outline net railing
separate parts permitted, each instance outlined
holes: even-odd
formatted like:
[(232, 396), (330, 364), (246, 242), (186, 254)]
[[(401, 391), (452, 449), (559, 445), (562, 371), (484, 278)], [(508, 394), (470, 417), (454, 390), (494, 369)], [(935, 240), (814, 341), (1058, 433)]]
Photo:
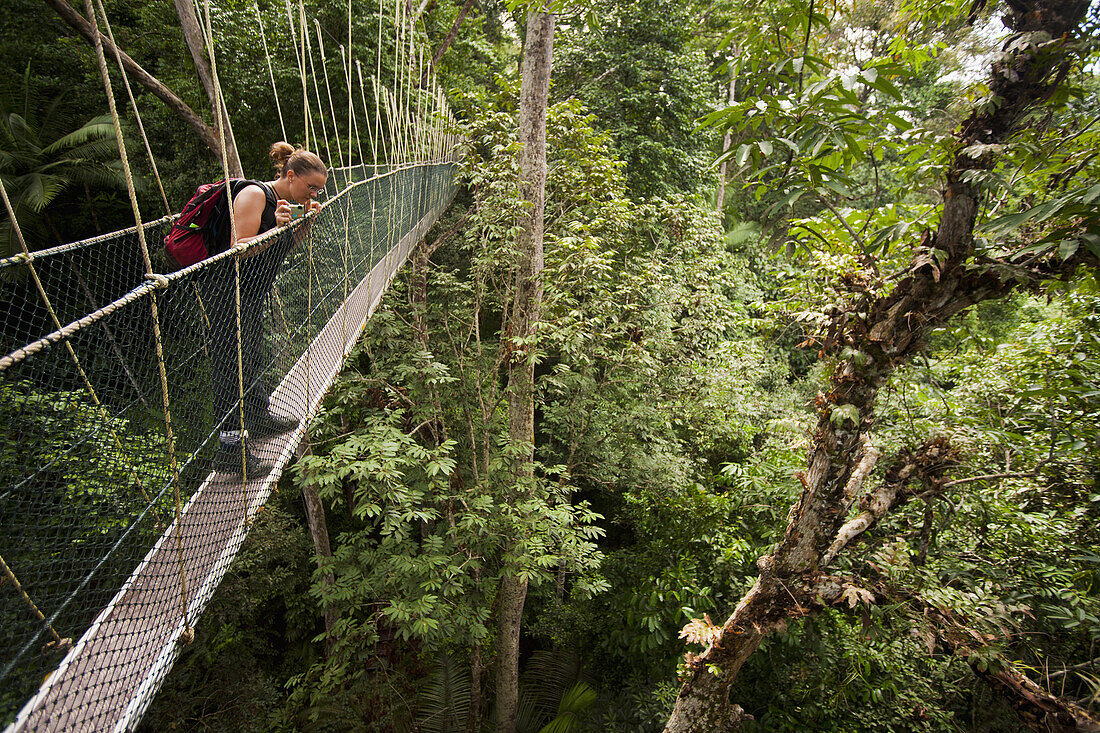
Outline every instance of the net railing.
[[(137, 722), (247, 532), (248, 524), (299, 444), (312, 416), (394, 273), (454, 195), (452, 162), (390, 168), (365, 166), (331, 172), (329, 186), (340, 190), (315, 214), (256, 240), (243, 258), (229, 252), (176, 272), (147, 275), (136, 228), (0, 262), (0, 581), (0, 722), (11, 730), (123, 730)], [(262, 410), (281, 416), (297, 428), (249, 440), (244, 462), (218, 467), (225, 452), (224, 435)], [(166, 218), (143, 226), (149, 248), (157, 250), (171, 220)]]

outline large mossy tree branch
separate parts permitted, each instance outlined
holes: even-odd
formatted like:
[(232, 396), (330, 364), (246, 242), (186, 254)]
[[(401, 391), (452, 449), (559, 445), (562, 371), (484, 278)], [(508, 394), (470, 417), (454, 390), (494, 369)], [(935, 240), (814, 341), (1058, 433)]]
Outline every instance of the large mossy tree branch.
[(942, 212), (937, 230), (926, 237), (907, 270), (892, 291), (880, 297), (868, 296), (858, 309), (835, 315), (829, 332), (828, 345), (848, 347), (855, 356), (840, 360), (831, 378), (830, 392), (816, 401), (819, 417), (802, 482), (803, 490), (791, 512), (787, 529), (773, 553), (758, 560), (759, 576), (705, 652), (693, 660), (665, 730), (669, 733), (713, 733), (737, 727), (739, 709), (729, 701), (729, 689), (741, 668), (767, 634), (788, 620), (820, 608), (819, 569), (849, 517), (845, 491), (864, 457), (866, 435), (874, 423), (876, 396), (887, 378), (918, 351), (930, 332), (973, 304), (1010, 293), (1016, 284), (974, 264), (973, 232), (982, 197), (974, 175), (992, 169), (998, 161), (991, 151), (974, 157), (974, 145), (988, 151), (1011, 137), (1026, 114), (1055, 91), (1070, 67), (1068, 41), (1079, 25), (1089, 4), (1083, 0), (1039, 0), (1019, 9), (1010, 7), (1005, 25), (1021, 33), (1042, 34), (1050, 43), (1021, 44), (992, 65), (989, 85), (992, 101), (974, 109), (957, 131), (956, 153), (942, 181)]

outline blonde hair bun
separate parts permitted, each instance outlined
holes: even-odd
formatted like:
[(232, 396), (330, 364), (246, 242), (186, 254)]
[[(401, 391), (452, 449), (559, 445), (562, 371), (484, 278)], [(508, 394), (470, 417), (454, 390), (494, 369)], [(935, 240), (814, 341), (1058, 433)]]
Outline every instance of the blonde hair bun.
[(271, 146), (269, 153), (275, 167), (281, 176), (285, 175), (287, 169), (292, 170), (299, 175), (311, 171), (327, 174), (327, 168), (324, 163), (317, 155), (300, 147), (296, 147), (284, 141), (278, 141)]
[(269, 151), (269, 155), (276, 169), (282, 174), (288, 161), (295, 151), (295, 147), (284, 141), (280, 141), (273, 144)]

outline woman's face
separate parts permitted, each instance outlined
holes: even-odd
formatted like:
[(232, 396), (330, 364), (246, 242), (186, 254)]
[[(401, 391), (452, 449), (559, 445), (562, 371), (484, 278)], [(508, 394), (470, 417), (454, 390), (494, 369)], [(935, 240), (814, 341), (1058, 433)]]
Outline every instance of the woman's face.
[(302, 204), (307, 205), (323, 191), (327, 178), (327, 173), (316, 171), (306, 171), (300, 175), (289, 169), (286, 173), (287, 180), (290, 186), (290, 194), (292, 198)]

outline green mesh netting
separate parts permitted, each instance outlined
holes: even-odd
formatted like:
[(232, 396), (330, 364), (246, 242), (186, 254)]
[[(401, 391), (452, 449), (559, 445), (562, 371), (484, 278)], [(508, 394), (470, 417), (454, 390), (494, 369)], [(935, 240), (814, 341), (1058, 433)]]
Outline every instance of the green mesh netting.
[[(166, 276), (168, 281), (146, 278), (136, 228), (34, 254), (33, 266), (64, 334), (59, 333), (24, 259), (0, 261), (0, 559), (0, 719), (14, 730), (106, 730), (136, 723), (174, 659), (180, 635), (186, 636), (243, 539), (249, 523), (299, 443), (309, 420), (396, 269), (453, 197), (453, 163), (388, 168), (365, 166), (330, 171), (329, 190), (339, 190), (316, 216), (264, 235), (262, 253), (239, 261), (231, 252)], [(300, 422), (298, 428), (264, 438), (246, 437), (245, 465), (211, 472), (225, 452), (218, 431), (239, 429), (243, 404), (246, 430), (260, 409)], [(178, 485), (173, 478), (154, 328), (154, 299), (163, 349)], [(170, 223), (167, 219), (144, 225), (149, 248), (160, 258), (160, 243)], [(237, 279), (241, 304), (241, 380), (237, 379)]]

